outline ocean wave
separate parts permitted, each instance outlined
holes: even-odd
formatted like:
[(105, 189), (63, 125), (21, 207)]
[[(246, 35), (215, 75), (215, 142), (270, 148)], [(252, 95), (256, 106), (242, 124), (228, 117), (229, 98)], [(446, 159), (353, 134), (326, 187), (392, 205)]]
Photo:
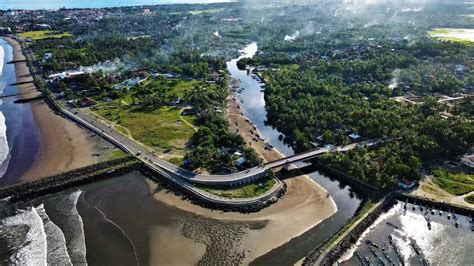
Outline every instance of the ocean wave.
[[(132, 240), (129, 235), (128, 235), (124, 229), (114, 222), (107, 217), (104, 212), (95, 206), (92, 207), (102, 216), (102, 217), (105, 222), (116, 228), (129, 243), (133, 251), (136, 263), (139, 265), (137, 252), (136, 251), (135, 245), (134, 245)], [(87, 204), (90, 206), (92, 205)]]
[(66, 241), (63, 233), (59, 227), (51, 221), (44, 208), (43, 204), (39, 205), (36, 209), (43, 222), (44, 228), (47, 238), (47, 261), (48, 265), (72, 265), (71, 261), (67, 252)]
[(0, 178), (3, 177), (4, 173), (6, 172), (7, 166), (9, 159), (10, 150), (9, 149), (7, 137), (7, 129), (6, 124), (5, 117), (1, 111), (0, 112)]
[[(3, 75), (3, 70), (4, 64), (5, 54), (3, 46), (0, 45), (0, 77), (4, 76)], [(1, 93), (4, 91), (2, 90), (0, 93)]]
[[(6, 124), (5, 117), (0, 110), (0, 178), (2, 178), (5, 173), (7, 169), (9, 157), (10, 152), (7, 137), (7, 129)], [(6, 84), (5, 80), (3, 78), (3, 71), (5, 58), (5, 54), (4, 49), (2, 45), (0, 45), (0, 94), (3, 94)], [(0, 105), (1, 107), (4, 101), (0, 100)]]
[(83, 220), (77, 210), (77, 203), (82, 191), (78, 190), (67, 194), (60, 194), (50, 198), (44, 203), (51, 219), (58, 227), (62, 229), (66, 241), (67, 249), (72, 264), (77, 265), (75, 264), (85, 265), (87, 264), (86, 257), (86, 249)]
[(21, 265), (47, 265), (46, 255), (47, 251), (46, 235), (44, 229), (42, 220), (35, 208), (31, 207), (27, 207), (29, 208), (16, 210), (16, 211), (13, 215), (3, 218), (0, 222), (0, 238), (2, 243), (6, 243), (6, 250), (9, 250), (10, 255), (8, 259), (8, 264)]

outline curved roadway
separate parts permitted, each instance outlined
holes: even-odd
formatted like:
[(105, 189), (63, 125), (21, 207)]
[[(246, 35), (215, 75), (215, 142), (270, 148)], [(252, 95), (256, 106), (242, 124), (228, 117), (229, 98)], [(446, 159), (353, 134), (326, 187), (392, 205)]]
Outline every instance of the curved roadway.
[(307, 160), (332, 151), (338, 151), (342, 152), (347, 151), (356, 147), (365, 145), (370, 146), (375, 145), (378, 141), (367, 141), (353, 144), (341, 147), (336, 147), (332, 149), (326, 148), (315, 149), (271, 162), (239, 172), (226, 175), (205, 175), (197, 174), (193, 172), (179, 167), (165, 160), (161, 159), (156, 156), (145, 147), (130, 139), (97, 120), (76, 109), (70, 108), (62, 111), (72, 119), (94, 131), (129, 153), (133, 154), (139, 159), (149, 166), (162, 172), (182, 179), (193, 183), (207, 185), (225, 185), (230, 186), (243, 184), (251, 182), (265, 176), (268, 171), (274, 168), (285, 166), (300, 161)]

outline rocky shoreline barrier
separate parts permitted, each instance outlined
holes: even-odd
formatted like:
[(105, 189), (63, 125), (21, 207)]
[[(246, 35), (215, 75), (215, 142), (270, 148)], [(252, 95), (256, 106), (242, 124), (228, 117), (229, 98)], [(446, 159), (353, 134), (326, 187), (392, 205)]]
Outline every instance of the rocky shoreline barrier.
[(0, 198), (9, 198), (14, 201), (26, 200), (52, 193), (62, 191), (74, 187), (114, 177), (127, 173), (138, 168), (139, 161), (138, 163), (132, 156), (100, 163), (65, 172), (57, 175), (46, 177), (36, 181), (24, 183), (6, 187), (0, 189)]
[(286, 184), (282, 182), (282, 188), (278, 189), (275, 193), (266, 198), (251, 204), (226, 204), (225, 201), (210, 201), (193, 194), (188, 190), (157, 174), (148, 167), (131, 156), (122, 158), (96, 164), (66, 172), (56, 175), (42, 178), (42, 179), (32, 182), (23, 183), (11, 186), (0, 188), (0, 199), (8, 198), (13, 202), (30, 200), (42, 196), (75, 187), (119, 176), (134, 171), (139, 171), (153, 181), (168, 189), (184, 200), (190, 201), (194, 204), (210, 209), (227, 212), (233, 212), (248, 213), (257, 212), (266, 207), (276, 202), (283, 196), (286, 191)]
[(472, 209), (462, 206), (435, 200), (429, 199), (414, 195), (395, 192), (394, 197), (398, 200), (405, 202), (406, 201), (411, 204), (424, 205), (428, 207), (434, 207), (440, 209), (446, 210), (446, 211), (450, 210), (458, 214), (468, 216), (474, 216), (474, 209)]
[(240, 205), (236, 204), (227, 204), (223, 201), (222, 203), (214, 202), (209, 201), (197, 196), (193, 194), (183, 187), (175, 184), (175, 183), (168, 179), (160, 177), (146, 166), (144, 165), (140, 165), (140, 171), (152, 181), (169, 190), (182, 199), (192, 202), (194, 204), (208, 209), (225, 212), (237, 212), (245, 214), (250, 213), (257, 212), (267, 207), (276, 202), (285, 194), (286, 190), (286, 184), (282, 181), (282, 188), (278, 190), (274, 196), (266, 200), (250, 204), (244, 204)]
[[(392, 207), (393, 207), (396, 202), (396, 198), (394, 194), (390, 194), (384, 199), (383, 203), (378, 206), (371, 212), (348, 234), (335, 246), (329, 251), (325, 257), (321, 259), (320, 265), (332, 265), (354, 244), (355, 244), (365, 230), (372, 225), (377, 218)], [(314, 265), (324, 251), (324, 248), (328, 242), (333, 237), (330, 237), (313, 250), (303, 261), (303, 265)], [(347, 224), (353, 221), (349, 220)], [(340, 229), (342, 230), (345, 226)]]
[(341, 181), (342, 181), (350, 186), (366, 193), (371, 193), (378, 190), (378, 188), (374, 186), (370, 185), (359, 180), (346, 174), (341, 171), (334, 168), (321, 163), (319, 159), (315, 159), (311, 160), (311, 163), (319, 170), (320, 170), (325, 173), (329, 176), (336, 178)]

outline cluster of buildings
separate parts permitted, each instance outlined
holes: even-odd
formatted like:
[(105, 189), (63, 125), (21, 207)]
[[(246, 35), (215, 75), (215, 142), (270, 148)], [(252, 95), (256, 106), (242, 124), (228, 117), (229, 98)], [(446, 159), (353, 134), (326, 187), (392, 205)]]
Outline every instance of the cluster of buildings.
[(0, 11), (0, 25), (5, 32), (8, 28), (8, 33), (14, 32), (18, 33), (36, 30), (46, 30), (60, 28), (64, 23), (71, 22), (78, 26), (90, 26), (105, 18), (120, 17), (130, 14), (135, 14), (150, 15), (155, 14), (155, 7), (119, 7), (115, 8), (104, 8), (82, 9), (68, 9), (64, 8), (57, 10), (16, 10)]

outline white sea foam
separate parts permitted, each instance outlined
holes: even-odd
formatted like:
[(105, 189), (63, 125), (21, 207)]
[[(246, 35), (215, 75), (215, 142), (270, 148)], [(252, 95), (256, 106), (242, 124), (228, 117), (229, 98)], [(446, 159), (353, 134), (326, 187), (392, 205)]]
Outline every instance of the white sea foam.
[[(4, 76), (3, 75), (3, 69), (4, 63), (5, 53), (3, 48), (0, 44), (0, 77)], [(0, 92), (0, 93), (4, 91), (3, 90), (1, 91)]]
[[(6, 164), (9, 157), (9, 149), (7, 137), (7, 130), (5, 118), (2, 112), (0, 110), (0, 178), (3, 176), (7, 168)], [(5, 56), (4, 49), (0, 44), (0, 94), (3, 94), (6, 84), (3, 75), (4, 60)], [(3, 104), (3, 101), (0, 99), (0, 108)]]
[(71, 261), (68, 254), (66, 245), (66, 241), (63, 233), (59, 227), (51, 221), (44, 208), (43, 204), (39, 205), (36, 209), (43, 222), (44, 228), (47, 238), (47, 261), (48, 265), (72, 265)]
[[(7, 138), (7, 129), (5, 119), (5, 117), (1, 111), (0, 112), (0, 178), (2, 177), (5, 171), (1, 168), (5, 168), (6, 171), (6, 167), (1, 167), (2, 164), (8, 159), (9, 155), (9, 150)], [(0, 105), (1, 107), (1, 103), (0, 101)]]
[(5, 241), (17, 241), (20, 239), (24, 239), (22, 243), (18, 245), (9, 259), (11, 264), (16, 265), (47, 265), (46, 256), (47, 251), (46, 236), (44, 229), (42, 220), (35, 208), (30, 207), (30, 208), (18, 210), (14, 215), (7, 217), (0, 221), (0, 237), (6, 237)]
[(61, 215), (55, 215), (57, 219), (54, 219), (52, 212), (50, 215), (55, 224), (61, 228), (64, 234), (67, 245), (67, 250), (71, 261), (74, 265), (78, 264), (83, 265), (87, 264), (86, 257), (86, 251), (84, 230), (83, 221), (76, 208), (78, 200), (82, 192), (83, 191), (78, 190), (68, 194), (61, 194), (50, 199), (45, 204), (48, 209), (53, 207), (52, 211), (56, 212)]

